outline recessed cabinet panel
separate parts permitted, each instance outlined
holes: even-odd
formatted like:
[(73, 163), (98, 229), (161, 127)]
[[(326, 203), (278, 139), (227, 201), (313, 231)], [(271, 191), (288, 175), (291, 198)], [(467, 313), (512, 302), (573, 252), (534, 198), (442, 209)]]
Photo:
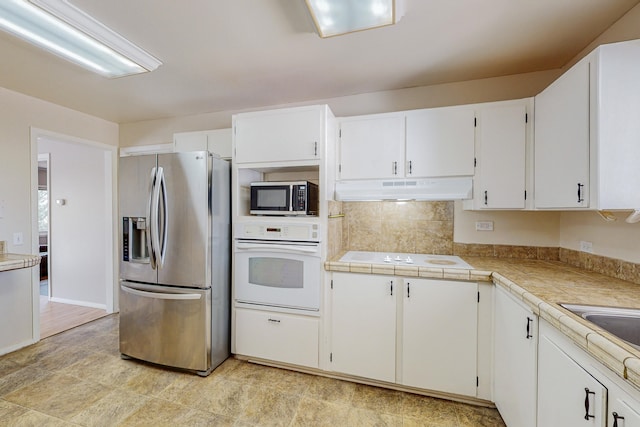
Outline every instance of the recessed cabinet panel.
[(319, 322), (317, 318), (237, 308), (236, 313), (236, 353), (245, 356), (250, 356), (303, 366), (318, 368)]
[(555, 426), (572, 427), (595, 426), (602, 427), (606, 425), (607, 389), (570, 357), (548, 337), (541, 331), (539, 339), (538, 374), (538, 407), (537, 412), (538, 426)]
[(474, 190), (477, 207), (481, 209), (525, 209), (526, 171), (526, 134), (527, 124), (525, 120), (527, 110), (524, 102), (515, 104), (511, 102), (480, 107), (478, 113), (478, 128), (476, 184)]
[(536, 117), (535, 122), (535, 207), (541, 209), (580, 208), (589, 206), (590, 116), (590, 64), (588, 56), (573, 67), (535, 98)]
[(406, 116), (406, 164), (405, 169), (407, 177), (429, 177), (470, 176), (474, 174), (474, 112), (472, 108), (463, 106), (459, 107), (438, 108), (409, 111)]
[(417, 279), (403, 278), (402, 384), (415, 387), (475, 397), (476, 391), (477, 361), (477, 315), (478, 311), (477, 284), (473, 282)]
[(493, 399), (503, 419), (508, 426), (531, 427), (536, 427), (537, 368), (537, 362), (538, 316), (534, 315), (530, 310), (514, 300), (504, 289), (496, 285), (495, 289), (494, 314), (494, 392)]
[(324, 142), (325, 110), (320, 106), (305, 108), (296, 108), (234, 115), (235, 137), (235, 157), (236, 163), (251, 163), (314, 160), (321, 158)]
[(387, 178), (400, 178), (404, 176), (404, 146), (405, 132), (403, 115), (375, 115), (343, 120), (340, 125), (340, 169), (339, 173), (340, 179), (364, 179)]
[(391, 276), (381, 276), (347, 273), (333, 273), (331, 329), (332, 337), (332, 359), (331, 366), (334, 371), (356, 376), (390, 382), (395, 382), (396, 354), (396, 299), (399, 289), (398, 278)]

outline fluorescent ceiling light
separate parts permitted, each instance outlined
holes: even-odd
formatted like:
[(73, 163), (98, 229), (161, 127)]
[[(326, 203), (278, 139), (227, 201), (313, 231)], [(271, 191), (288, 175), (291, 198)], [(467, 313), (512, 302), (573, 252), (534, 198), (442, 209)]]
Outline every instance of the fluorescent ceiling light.
[(65, 0), (0, 0), (0, 29), (10, 33), (85, 68), (109, 78), (119, 77), (152, 71), (163, 63)]
[(305, 0), (309, 9), (320, 36), (324, 38), (352, 32), (396, 24), (402, 16), (402, 0)]

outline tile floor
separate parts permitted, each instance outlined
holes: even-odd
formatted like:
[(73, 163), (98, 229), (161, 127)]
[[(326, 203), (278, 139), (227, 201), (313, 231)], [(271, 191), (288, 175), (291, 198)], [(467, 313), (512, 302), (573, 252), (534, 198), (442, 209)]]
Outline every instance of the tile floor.
[(43, 340), (35, 345), (0, 357), (0, 426), (273, 426), (505, 426), (497, 411), (463, 404), (256, 365), (234, 359), (227, 360), (207, 378), (120, 359), (118, 349), (118, 315), (111, 315)]

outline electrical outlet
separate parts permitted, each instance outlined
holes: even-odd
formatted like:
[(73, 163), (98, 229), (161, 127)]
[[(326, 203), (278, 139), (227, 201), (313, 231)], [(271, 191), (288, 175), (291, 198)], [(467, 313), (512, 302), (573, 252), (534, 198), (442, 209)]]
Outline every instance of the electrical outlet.
[(16, 246), (22, 245), (24, 243), (23, 238), (23, 233), (21, 232), (15, 232), (17, 233), (13, 233), (13, 244)]
[(493, 221), (476, 221), (475, 225), (476, 231), (493, 231)]
[(593, 253), (592, 242), (585, 241), (581, 241), (580, 244), (580, 251), (588, 253)]

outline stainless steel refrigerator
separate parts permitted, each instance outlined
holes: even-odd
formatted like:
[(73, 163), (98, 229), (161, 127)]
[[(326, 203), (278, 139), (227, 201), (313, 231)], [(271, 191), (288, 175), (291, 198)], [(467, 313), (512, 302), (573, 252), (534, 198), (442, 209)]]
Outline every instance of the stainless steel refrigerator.
[(134, 358), (158, 364), (195, 371), (205, 377), (230, 355), (230, 175), (228, 163), (205, 152), (189, 152), (125, 157), (121, 158), (119, 166), (120, 259), (120, 352), (124, 358)]

